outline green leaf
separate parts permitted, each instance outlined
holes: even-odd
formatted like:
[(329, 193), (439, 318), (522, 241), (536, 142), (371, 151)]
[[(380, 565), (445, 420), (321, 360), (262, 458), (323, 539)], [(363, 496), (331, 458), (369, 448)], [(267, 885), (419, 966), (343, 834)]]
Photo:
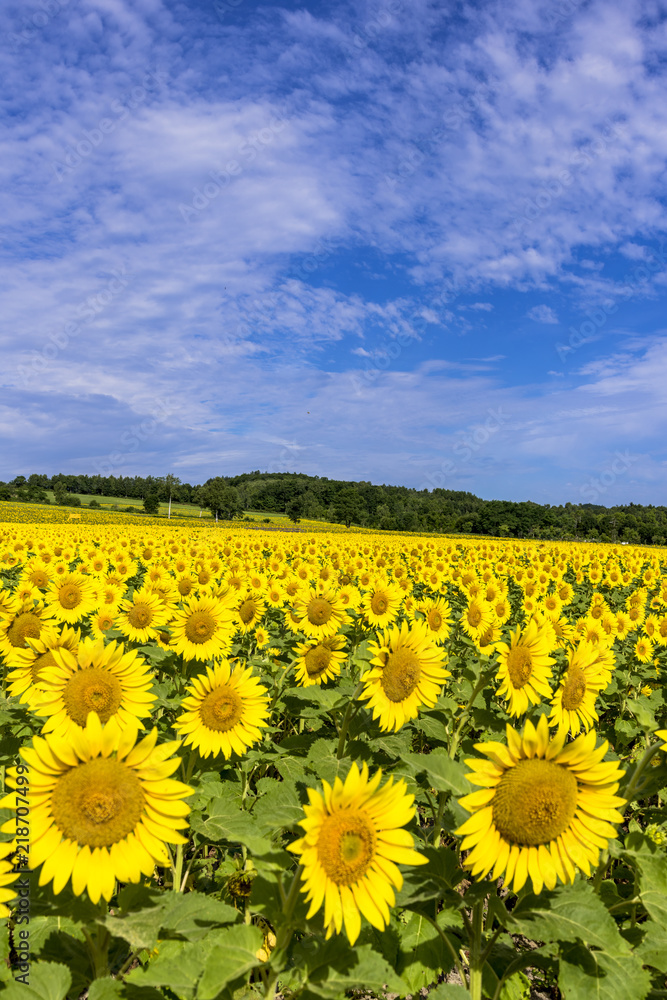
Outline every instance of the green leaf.
[(667, 928), (667, 865), (663, 852), (648, 838), (641, 834), (634, 833), (627, 837), (623, 853), (624, 857), (633, 862), (640, 871), (639, 893), (643, 904), (650, 916), (660, 925)]
[(342, 936), (337, 936), (324, 943), (314, 938), (307, 938), (297, 944), (294, 951), (296, 964), (304, 969), (308, 979), (309, 993), (328, 1000), (336, 1000), (350, 990), (361, 989), (370, 993), (382, 994), (388, 991), (404, 996), (406, 992), (405, 985), (384, 958), (369, 945), (358, 945), (353, 949)]
[(450, 792), (458, 797), (472, 792), (473, 788), (465, 777), (466, 768), (460, 761), (452, 760), (444, 749), (438, 748), (427, 754), (408, 753), (401, 756), (403, 760), (413, 775), (418, 778), (423, 777), (429, 786), (437, 791)]
[(253, 815), (263, 833), (269, 834), (279, 828), (293, 828), (305, 817), (303, 806), (299, 798), (294, 782), (287, 780), (280, 781), (269, 778), (262, 778), (258, 783), (258, 790), (261, 796), (254, 808)]
[(191, 813), (190, 820), (192, 829), (206, 840), (215, 843), (226, 841), (232, 844), (243, 844), (254, 854), (269, 853), (272, 849), (271, 842), (262, 835), (260, 827), (250, 814), (238, 808), (237, 800), (230, 801), (228, 795), (212, 798), (208, 808), (208, 814), (205, 819), (201, 813)]
[(630, 949), (603, 903), (586, 881), (579, 880), (570, 885), (560, 886), (552, 892), (544, 892), (539, 896), (529, 895), (521, 899), (507, 919), (507, 927), (511, 933), (521, 933), (531, 940), (549, 942), (584, 942), (591, 946), (605, 950), (614, 955), (629, 955)]
[(458, 853), (448, 848), (420, 848), (420, 852), (429, 859), (427, 864), (411, 867), (404, 871), (404, 881), (402, 889), (397, 895), (397, 905), (404, 907), (417, 905), (434, 899), (443, 900), (458, 908), (461, 904), (461, 897), (454, 890), (465, 874), (458, 864)]
[(263, 933), (255, 926), (242, 924), (219, 930), (210, 931), (200, 942), (167, 941), (160, 944), (157, 957), (144, 968), (133, 970), (127, 977), (127, 981), (140, 986), (168, 987), (176, 993), (187, 993), (198, 1000), (213, 1000), (227, 983), (246, 973), (255, 966), (261, 964), (255, 955), (263, 943)]
[[(72, 982), (72, 977), (69, 969), (62, 964), (49, 962), (31, 962), (27, 973), (25, 982), (17, 979), (5, 987), (2, 993), (3, 1000), (65, 1000), (68, 991)], [(15, 976), (22, 974), (17, 972)]]
[(651, 921), (642, 925), (645, 929), (645, 937), (635, 952), (644, 965), (648, 965), (662, 972), (667, 974), (667, 928), (663, 925), (661, 926)]
[[(422, 987), (426, 987), (435, 982), (441, 972), (447, 972), (453, 967), (454, 961), (444, 944), (436, 928), (419, 912), (407, 913), (407, 922), (398, 925), (400, 936), (400, 952), (397, 970), (408, 987), (408, 993), (417, 994)], [(458, 945), (454, 945), (454, 951), (458, 951)]]
[(213, 1000), (225, 984), (248, 972), (260, 963), (256, 953), (263, 945), (263, 935), (261, 930), (255, 926), (242, 924), (229, 929), (224, 936), (212, 949), (207, 959), (205, 969), (197, 987), (197, 1000)]
[(457, 984), (442, 983), (433, 990), (428, 993), (428, 1000), (469, 1000), (470, 994), (466, 988)]
[(119, 894), (119, 903), (124, 913), (120, 916), (107, 916), (104, 924), (112, 934), (127, 941), (134, 952), (143, 949), (152, 950), (160, 939), (178, 937), (193, 941), (197, 941), (209, 934), (211, 929), (235, 922), (239, 915), (233, 907), (221, 901), (196, 892), (186, 894), (174, 893), (158, 893), (141, 886), (128, 886)]
[(560, 956), (558, 982), (565, 1000), (589, 1000), (593, 997), (597, 1000), (643, 1000), (652, 985), (649, 973), (643, 969), (640, 959), (633, 954), (613, 955), (606, 951), (591, 950), (580, 945), (565, 947)]

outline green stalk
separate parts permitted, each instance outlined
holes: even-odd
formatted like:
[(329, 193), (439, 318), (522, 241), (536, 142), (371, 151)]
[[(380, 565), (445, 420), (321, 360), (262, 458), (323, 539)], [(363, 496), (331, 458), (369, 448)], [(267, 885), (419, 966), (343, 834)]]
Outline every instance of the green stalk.
[(355, 691), (347, 706), (340, 731), (337, 753), (337, 760), (343, 759), (350, 722), (361, 706), (358, 704), (355, 706), (356, 701), (363, 690), (364, 685), (360, 681)]
[(625, 789), (619, 790), (619, 794), (627, 800), (626, 810), (631, 805), (644, 786), (639, 786), (639, 780), (651, 760), (660, 750), (662, 743), (658, 742), (648, 747), (636, 768), (631, 780)]
[(183, 858), (183, 845), (178, 843), (176, 850), (176, 857), (175, 862), (172, 863), (172, 876), (173, 880), (172, 891), (177, 893), (182, 891), (182, 880)]
[(473, 936), (470, 953), (470, 972), (469, 993), (472, 1000), (482, 1000), (482, 975), (484, 964), (484, 959), (482, 953), (483, 919), (483, 901), (477, 901), (473, 907), (472, 924)]
[(450, 758), (454, 759), (460, 741), (461, 733), (470, 713), (470, 710), (477, 696), (494, 672), (492, 669), (481, 673), (468, 702), (461, 714), (456, 730), (454, 731), (448, 752)]
[(284, 899), (283, 906), (283, 918), (276, 937), (276, 945), (270, 958), (271, 966), (264, 982), (264, 997), (268, 1000), (275, 1000), (278, 983), (278, 976), (284, 967), (285, 953), (290, 943), (293, 933), (292, 919), (295, 906), (298, 899), (303, 868), (300, 864), (294, 875), (289, 892), (285, 897), (281, 882), (280, 884), (281, 895)]
[[(103, 925), (98, 923), (95, 928), (95, 937), (93, 937), (87, 928), (83, 927), (82, 930), (87, 944), (93, 970), (93, 979), (104, 978), (110, 975), (108, 955), (111, 936), (108, 930)], [(105, 919), (109, 910), (106, 901), (103, 897), (100, 901), (101, 914)]]

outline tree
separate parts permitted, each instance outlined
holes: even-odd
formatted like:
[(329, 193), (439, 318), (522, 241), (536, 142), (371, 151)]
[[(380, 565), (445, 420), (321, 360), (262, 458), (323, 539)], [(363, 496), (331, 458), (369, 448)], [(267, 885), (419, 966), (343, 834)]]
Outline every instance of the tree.
[(202, 489), (201, 494), (204, 505), (209, 508), (216, 519), (229, 520), (242, 516), (243, 509), (238, 497), (238, 493), (234, 487), (228, 485), (222, 477), (216, 477), (207, 482)]
[(285, 511), (290, 520), (294, 523), (299, 522), (303, 513), (303, 502), (301, 498), (295, 498), (286, 504)]
[(143, 504), (144, 511), (148, 514), (153, 516), (158, 514), (160, 503), (158, 495), (156, 492), (149, 492), (145, 498)]
[(365, 510), (364, 509), (362, 500), (357, 491), (352, 487), (348, 487), (341, 490), (336, 497), (334, 503), (334, 517), (336, 521), (344, 523), (348, 529), (353, 521), (358, 522)]
[(67, 493), (63, 480), (59, 479), (54, 482), (53, 489), (56, 504), (61, 505), (65, 505), (67, 501)]

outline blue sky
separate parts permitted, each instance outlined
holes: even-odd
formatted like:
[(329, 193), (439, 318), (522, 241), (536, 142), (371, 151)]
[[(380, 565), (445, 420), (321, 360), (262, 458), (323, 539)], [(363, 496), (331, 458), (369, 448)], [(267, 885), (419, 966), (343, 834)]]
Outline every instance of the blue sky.
[(379, 0), (372, 4), (259, 4), (250, 0), (7, 0), (0, 11), (1, 67), (0, 212), (4, 229), (1, 254), (0, 480), (31, 472), (173, 473), (190, 482), (257, 469), (475, 492), (478, 496), (541, 502), (664, 503), (667, 480), (667, 98), (667, 3), (663, 0), (431, 3), (421, 0)]

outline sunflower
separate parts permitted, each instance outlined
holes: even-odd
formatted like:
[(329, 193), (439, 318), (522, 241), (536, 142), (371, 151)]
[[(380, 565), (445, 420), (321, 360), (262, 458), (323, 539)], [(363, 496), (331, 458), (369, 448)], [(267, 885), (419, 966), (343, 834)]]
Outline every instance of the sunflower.
[(299, 628), (307, 637), (319, 639), (334, 635), (346, 619), (346, 612), (335, 591), (329, 589), (319, 594), (316, 589), (311, 589), (296, 599), (293, 607), (294, 617), (298, 620)]
[[(13, 889), (9, 888), (15, 880), (17, 875), (12, 862), (7, 860), (8, 856), (15, 853), (16, 849), (13, 843), (2, 843), (0, 846), (0, 919), (11, 916), (11, 910), (5, 904), (16, 896), (16, 892)], [(11, 798), (16, 798), (15, 793)]]
[(595, 704), (596, 697), (609, 683), (609, 674), (601, 667), (598, 657), (598, 648), (593, 644), (582, 642), (568, 655), (568, 668), (552, 700), (552, 706), (549, 722), (576, 736), (582, 728), (587, 732), (598, 719)]
[(185, 602), (182, 610), (176, 611), (169, 626), (171, 631), (171, 648), (185, 657), (202, 661), (225, 655), (229, 649), (236, 626), (232, 613), (216, 598), (194, 597)]
[(264, 600), (258, 592), (245, 590), (238, 594), (235, 603), (235, 618), (237, 629), (242, 634), (246, 634), (254, 629), (263, 617), (266, 611), (266, 604)]
[(393, 776), (379, 789), (383, 773), (379, 769), (371, 779), (365, 762), (361, 770), (353, 763), (344, 783), (336, 776), (333, 787), (323, 780), (323, 793), (308, 788), (309, 804), (304, 807), (305, 818), (299, 822), (305, 831), (304, 836), (290, 845), (289, 850), (298, 855), (302, 866), (302, 889), (310, 906), (307, 917), (311, 917), (324, 905), (324, 920), (327, 938), (344, 927), (350, 943), (354, 944), (360, 934), (362, 914), (377, 930), (383, 930), (390, 920), (389, 907), (395, 904), (394, 888), (401, 890), (403, 879), (397, 864), (414, 865), (426, 863), (427, 859), (415, 851), (412, 835), (402, 828), (414, 817), (414, 796), (407, 793), (406, 784), (402, 779), (394, 783)]
[(0, 611), (0, 656), (4, 657), (5, 666), (10, 669), (20, 666), (23, 661), (23, 654), (29, 647), (29, 640), (38, 638), (45, 627), (54, 625), (53, 616), (48, 609), (44, 608), (42, 602), (35, 603), (32, 599), (27, 601), (16, 600), (11, 606), (11, 610)]
[(479, 598), (472, 598), (469, 602), (460, 619), (460, 624), (465, 633), (474, 640), (491, 625), (493, 618), (493, 612), (491, 606), (485, 601)]
[(530, 875), (534, 893), (539, 894), (544, 886), (551, 890), (558, 882), (574, 882), (576, 865), (588, 876), (599, 860), (600, 850), (607, 848), (607, 841), (618, 836), (612, 823), (621, 823), (623, 816), (618, 810), (626, 801), (615, 794), (623, 774), (616, 761), (602, 762), (609, 746), (605, 740), (596, 750), (596, 732), (592, 730), (565, 746), (566, 730), (560, 730), (551, 740), (546, 716), (542, 714), (536, 728), (527, 720), (522, 734), (507, 725), (507, 744), (488, 741), (474, 746), (489, 759), (465, 760), (474, 771), (466, 777), (482, 789), (459, 799), (460, 804), (473, 815), (455, 832), (464, 837), (460, 850), (472, 849), (464, 862), (475, 877), (482, 878), (490, 872), (493, 881), (503, 875), (505, 884), (518, 893)]
[(103, 640), (107, 637), (107, 633), (116, 627), (116, 609), (111, 610), (105, 609), (103, 610), (98, 610), (88, 617), (87, 622), (89, 626), (91, 635), (94, 639)]
[(255, 644), (257, 649), (261, 649), (267, 646), (270, 640), (270, 635), (267, 629), (259, 625), (255, 631), (254, 636)]
[(422, 614), (425, 622), (432, 636), (439, 642), (443, 642), (448, 636), (450, 632), (452, 622), (451, 617), (451, 608), (447, 601), (441, 597), (435, 597), (418, 604), (416, 610)]
[(647, 663), (653, 658), (654, 644), (647, 636), (640, 636), (634, 646), (634, 650), (635, 658), (641, 663)]
[(51, 581), (48, 565), (40, 559), (35, 558), (27, 562), (23, 568), (20, 575), (20, 581), (28, 583), (39, 590), (46, 590)]
[(501, 632), (500, 623), (494, 619), (488, 628), (478, 636), (475, 642), (480, 653), (487, 656), (491, 656), (495, 649), (501, 637)]
[(64, 627), (61, 633), (53, 625), (41, 630), (39, 637), (28, 639), (28, 648), (22, 651), (14, 669), (8, 675), (8, 690), (11, 695), (20, 697), (20, 701), (33, 705), (43, 689), (41, 683), (42, 674), (56, 665), (53, 655), (54, 650), (65, 648), (75, 654), (81, 640), (80, 630)]
[(132, 598), (120, 602), (116, 618), (116, 628), (130, 640), (145, 644), (155, 637), (158, 630), (166, 625), (170, 616), (169, 612), (156, 594), (148, 592), (145, 588), (135, 591)]
[(340, 669), (347, 657), (347, 653), (342, 652), (346, 639), (341, 634), (322, 638), (319, 642), (307, 642), (297, 646), (296, 651), (298, 658), (295, 665), (296, 669), (295, 677), (298, 684), (305, 687), (315, 684), (321, 685), (325, 681), (331, 680), (340, 674)]
[(54, 580), (47, 591), (46, 598), (47, 607), (57, 621), (70, 625), (79, 622), (96, 608), (98, 603), (97, 595), (93, 584), (89, 578), (79, 573), (69, 572)]
[(185, 745), (190, 745), (199, 752), (202, 757), (222, 755), (225, 759), (231, 757), (234, 752), (242, 756), (249, 747), (261, 739), (261, 728), (266, 726), (270, 709), (266, 688), (253, 676), (251, 668), (233, 669), (228, 661), (224, 660), (218, 665), (206, 668), (206, 672), (195, 677), (181, 705), (186, 711), (174, 722), (174, 728), (184, 739)]
[(445, 681), (451, 674), (444, 666), (446, 655), (438, 646), (425, 622), (416, 622), (410, 626), (405, 622), (399, 627), (393, 627), (379, 636), (379, 642), (369, 642), (369, 652), (373, 655), (370, 661), (371, 669), (361, 678), (365, 688), (360, 696), (360, 700), (368, 700), (374, 719), (378, 719), (381, 730), (398, 730), (410, 719), (415, 718), (421, 705), (431, 707), (436, 703)]
[(98, 590), (98, 610), (102, 609), (109, 612), (114, 612), (122, 600), (125, 589), (123, 585), (106, 583), (102, 583)]
[(149, 666), (137, 651), (125, 651), (123, 645), (113, 641), (105, 645), (102, 641), (84, 637), (75, 653), (64, 647), (52, 650), (54, 665), (43, 671), (40, 677), (41, 694), (34, 710), (38, 715), (48, 718), (42, 732), (54, 731), (72, 741), (85, 725), (90, 712), (95, 712), (109, 732), (130, 728), (135, 731), (141, 728), (139, 720), (149, 715), (156, 696), (150, 692), (153, 681)]
[(531, 703), (538, 704), (543, 697), (551, 698), (551, 690), (547, 680), (551, 677), (550, 665), (556, 662), (549, 656), (550, 648), (550, 634), (538, 626), (535, 620), (531, 619), (522, 633), (518, 627), (511, 636), (510, 644), (500, 643), (496, 647), (499, 653), (498, 678), (501, 682), (497, 692), (500, 697), (505, 697), (509, 703), (507, 709), (509, 715), (516, 716), (525, 713)]
[[(20, 750), (28, 766), (28, 792), (30, 816), (29, 866), (33, 869), (42, 866), (39, 878), (40, 887), (53, 880), (53, 893), (60, 893), (70, 878), (76, 896), (86, 891), (94, 904), (102, 897), (109, 902), (114, 892), (116, 880), (136, 883), (152, 875), (156, 865), (169, 866), (170, 860), (164, 843), (184, 844), (188, 841), (177, 831), (187, 826), (188, 805), (182, 800), (194, 790), (168, 777), (180, 766), (180, 759), (170, 756), (180, 743), (173, 741), (156, 746), (157, 728), (137, 744), (135, 731), (103, 728), (96, 713), (91, 713), (86, 726), (73, 741), (54, 733), (34, 738), (32, 747)], [(0, 807), (16, 807), (17, 797), (15, 791), (0, 801)], [(16, 835), (16, 827), (24, 820), (11, 819), (1, 830)], [(9, 787), (18, 787), (16, 767), (7, 769)]]
[(665, 741), (661, 748), (662, 750), (667, 752), (667, 730), (659, 730), (654, 733), (659, 739)]
[(360, 603), (360, 608), (366, 620), (373, 626), (383, 628), (388, 626), (395, 620), (398, 615), (404, 594), (399, 588), (385, 580), (374, 580), (369, 586)]

